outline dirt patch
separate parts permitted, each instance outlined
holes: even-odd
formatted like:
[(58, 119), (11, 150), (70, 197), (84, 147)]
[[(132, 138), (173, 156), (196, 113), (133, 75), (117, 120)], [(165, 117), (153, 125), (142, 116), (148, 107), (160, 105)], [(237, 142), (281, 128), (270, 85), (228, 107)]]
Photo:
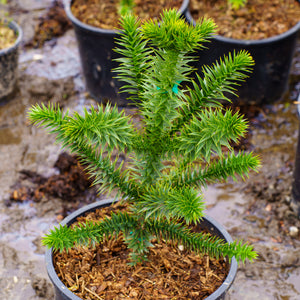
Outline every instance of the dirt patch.
[(11, 202), (25, 202), (23, 201), (44, 202), (51, 201), (50, 198), (59, 198), (62, 202), (62, 208), (61, 212), (56, 218), (60, 220), (73, 211), (84, 205), (95, 201), (97, 195), (97, 191), (95, 187), (91, 187), (92, 182), (88, 177), (84, 171), (84, 169), (78, 161), (77, 157), (64, 152), (59, 155), (59, 156), (53, 167), (57, 170), (57, 174), (47, 177), (30, 170), (21, 170), (19, 179), (12, 187), (12, 191), (9, 199), (6, 203), (7, 206), (11, 205)]
[(285, 32), (297, 24), (300, 19), (300, 5), (297, 1), (291, 0), (248, 0), (245, 7), (235, 10), (230, 8), (227, 0), (190, 0), (190, 10), (194, 20), (204, 16), (213, 18), (218, 26), (218, 34), (229, 38), (258, 40), (277, 35)]
[(44, 299), (54, 299), (54, 295), (52, 286), (50, 282), (47, 279), (38, 277), (33, 274), (33, 279), (31, 283), (33, 289), (34, 289), (36, 296), (41, 298)]
[(45, 42), (53, 39), (63, 35), (68, 29), (72, 28), (72, 24), (68, 19), (65, 12), (63, 2), (58, 0), (55, 0), (50, 8), (46, 12), (46, 13), (39, 18), (39, 21), (35, 28), (35, 34), (32, 40), (27, 43), (25, 47), (33, 47), (38, 48), (43, 46)]

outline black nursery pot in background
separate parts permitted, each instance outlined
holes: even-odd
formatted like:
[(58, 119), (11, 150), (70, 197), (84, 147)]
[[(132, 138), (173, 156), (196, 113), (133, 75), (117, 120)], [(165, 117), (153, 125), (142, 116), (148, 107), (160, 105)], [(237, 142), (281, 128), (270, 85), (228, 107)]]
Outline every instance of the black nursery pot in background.
[[(202, 50), (198, 53), (199, 59), (195, 62), (194, 66), (201, 69), (203, 64), (210, 65), (220, 58), (222, 58), (230, 52), (242, 50), (246, 50), (254, 57), (255, 64), (253, 71), (249, 76), (246, 81), (242, 83), (237, 92), (241, 101), (258, 104), (271, 103), (281, 99), (288, 87), (288, 82), (293, 56), (295, 51), (298, 32), (300, 28), (300, 21), (293, 28), (282, 34), (273, 37), (260, 40), (239, 40), (216, 35), (208, 45), (209, 49)], [(185, 15), (188, 22), (195, 23), (190, 13), (188, 10)]]
[(68, 17), (71, 21), (74, 28), (79, 49), (81, 64), (87, 91), (89, 92), (94, 99), (100, 102), (104, 102), (108, 100), (115, 104), (122, 106), (126, 105), (126, 96), (118, 93), (120, 87), (120, 83), (114, 79), (111, 70), (117, 66), (115, 61), (112, 60), (117, 56), (112, 50), (114, 47), (114, 40), (118, 35), (117, 31), (98, 28), (85, 24), (77, 19), (72, 13), (71, 10), (72, 1), (67, 1), (65, 4), (65, 10)]
[(23, 33), (21, 28), (18, 24), (13, 21), (8, 22), (8, 27), (15, 31), (16, 39), (15, 43), (11, 47), (4, 49), (0, 50), (0, 102), (4, 102), (8, 100), (15, 91), (17, 86), (18, 72), (19, 47), (22, 40)]
[[(75, 32), (79, 48), (81, 63), (87, 91), (89, 92), (94, 99), (100, 102), (106, 102), (108, 101), (119, 106), (127, 106), (128, 102), (126, 93), (118, 93), (122, 84), (114, 78), (117, 75), (110, 71), (119, 65), (114, 60), (118, 54), (113, 51), (115, 47), (114, 39), (119, 36), (118, 31), (103, 29), (85, 24), (78, 20), (71, 12), (72, 0), (67, 0), (65, 4), (65, 10), (68, 17), (72, 22)], [(184, 0), (179, 11), (184, 14), (188, 7), (189, 0)]]
[[(300, 219), (300, 123), (299, 125), (298, 134), (298, 138), (296, 152), (294, 169), (293, 176), (292, 192), (290, 205), (293, 210), (298, 216)], [(300, 93), (298, 97), (297, 111), (299, 119), (300, 119)]]
[[(54, 286), (55, 292), (56, 300), (82, 300), (69, 290), (63, 283), (58, 276), (55, 270), (53, 262), (53, 257), (52, 248), (47, 250), (45, 256), (47, 272), (50, 279)], [(206, 300), (220, 300), (225, 299), (226, 294), (230, 288), (235, 278), (237, 271), (237, 261), (233, 257), (229, 265), (229, 271), (227, 276), (222, 284), (216, 291), (206, 298)], [(205, 216), (199, 225), (199, 228), (202, 229), (208, 230), (211, 234), (223, 239), (227, 242), (231, 243), (233, 241), (231, 237), (224, 227), (217, 222), (212, 218), (208, 216)], [(115, 201), (111, 199), (109, 199), (90, 204), (80, 209), (79, 209), (71, 214), (62, 221), (60, 225), (67, 225), (69, 226), (76, 221), (77, 218), (95, 210), (101, 208), (109, 206)]]

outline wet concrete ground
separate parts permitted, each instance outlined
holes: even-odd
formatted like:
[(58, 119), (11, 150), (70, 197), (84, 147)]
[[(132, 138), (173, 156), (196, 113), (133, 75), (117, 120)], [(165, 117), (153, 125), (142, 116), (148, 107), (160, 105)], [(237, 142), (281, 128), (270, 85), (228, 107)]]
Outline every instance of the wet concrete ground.
[[(95, 102), (85, 94), (74, 32), (69, 29), (63, 36), (45, 43), (41, 49), (23, 48), (20, 54), (19, 77), (19, 90), (14, 98), (0, 106), (0, 236), (0, 299), (22, 300), (53, 299), (53, 290), (47, 276), (44, 264), (44, 248), (40, 245), (41, 236), (59, 221), (65, 206), (64, 200), (56, 197), (46, 197), (38, 202), (30, 200), (20, 202), (10, 201), (11, 194), (21, 177), (20, 171), (27, 170), (49, 177), (58, 172), (54, 165), (61, 151), (59, 146), (54, 144), (54, 138), (41, 130), (27, 125), (26, 112), (29, 106), (38, 102), (58, 102), (67, 109), (81, 111), (84, 106)], [(299, 233), (292, 237), (290, 228), (294, 226), (300, 230), (300, 222), (288, 206), (290, 195), (299, 122), (296, 113), (296, 107), (293, 103), (296, 99), (300, 90), (300, 47), (294, 61), (289, 94), (281, 102), (270, 106), (256, 108), (259, 112), (250, 120), (251, 134), (249, 141), (251, 150), (261, 155), (263, 166), (259, 174), (252, 174), (246, 183), (231, 183), (209, 187), (205, 193), (208, 204), (208, 214), (219, 220), (235, 238), (241, 238), (252, 242), (261, 257), (253, 264), (240, 267), (234, 284), (227, 296), (227, 300), (253, 299), (270, 299), (293, 300), (300, 299), (300, 242)], [(35, 25), (53, 1), (25, 0), (13, 0), (8, 5), (13, 8), (13, 15), (24, 29), (24, 44), (33, 38)], [(23, 180), (28, 185), (32, 185), (30, 181)]]

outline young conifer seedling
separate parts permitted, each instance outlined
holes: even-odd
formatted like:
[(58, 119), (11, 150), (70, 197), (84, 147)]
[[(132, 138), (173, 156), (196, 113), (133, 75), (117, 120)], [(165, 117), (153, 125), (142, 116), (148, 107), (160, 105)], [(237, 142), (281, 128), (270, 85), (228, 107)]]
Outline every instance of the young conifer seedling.
[[(57, 141), (74, 153), (78, 154), (88, 173), (94, 178), (100, 193), (118, 190), (118, 197), (126, 202), (128, 209), (96, 223), (83, 224), (72, 229), (66, 226), (58, 226), (43, 238), (43, 244), (56, 250), (68, 249), (74, 246), (95, 244), (109, 237), (113, 238), (121, 234), (131, 253), (131, 264), (136, 264), (146, 259), (153, 237), (182, 245), (189, 250), (217, 257), (234, 257), (238, 260), (253, 260), (258, 256), (251, 245), (237, 241), (229, 244), (222, 240), (204, 233), (195, 233), (189, 230), (189, 225), (200, 222), (204, 215), (205, 203), (201, 190), (208, 185), (215, 182), (247, 177), (251, 169), (256, 171), (260, 164), (259, 158), (251, 153), (235, 152), (231, 145), (245, 135), (247, 127), (247, 121), (237, 113), (224, 109), (221, 103), (229, 100), (226, 95), (235, 93), (236, 85), (245, 79), (253, 64), (252, 58), (245, 50), (225, 57), (213, 65), (203, 67), (203, 77), (197, 76), (196, 81), (189, 78), (192, 70), (188, 63), (193, 59), (190, 53), (202, 47), (216, 30), (214, 22), (209, 19), (199, 20), (195, 26), (187, 24), (175, 10), (163, 12), (161, 22), (150, 20), (141, 24), (139, 20), (130, 14), (121, 18), (122, 31), (118, 40), (119, 66), (116, 70), (118, 79), (126, 83), (123, 88), (136, 103), (141, 117), (141, 126), (135, 126), (130, 117), (116, 107), (100, 104), (85, 110), (84, 114), (63, 112), (58, 105), (48, 104), (34, 105), (29, 112), (29, 120), (34, 124), (45, 127), (49, 132), (57, 135)], [(116, 150), (120, 153), (125, 152), (130, 159), (125, 169), (110, 155)]]

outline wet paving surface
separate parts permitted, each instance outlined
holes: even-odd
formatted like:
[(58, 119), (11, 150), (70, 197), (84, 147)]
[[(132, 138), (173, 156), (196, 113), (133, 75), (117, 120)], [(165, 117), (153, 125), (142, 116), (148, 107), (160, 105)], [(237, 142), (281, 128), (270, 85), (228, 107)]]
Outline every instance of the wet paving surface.
[[(53, 299), (53, 290), (47, 276), (44, 264), (44, 249), (40, 244), (41, 236), (79, 203), (69, 203), (57, 196), (47, 195), (38, 200), (22, 198), (12, 193), (25, 186), (28, 190), (35, 191), (37, 184), (24, 175), (24, 170), (39, 174), (46, 178), (57, 175), (59, 171), (54, 166), (62, 151), (58, 145), (54, 144), (54, 138), (43, 131), (28, 125), (26, 118), (27, 110), (32, 104), (51, 101), (71, 110), (82, 111), (83, 107), (95, 102), (85, 94), (76, 42), (73, 30), (68, 30), (62, 36), (48, 41), (41, 48), (23, 47), (20, 54), (19, 75), (19, 90), (9, 102), (0, 104), (0, 236), (0, 299), (16, 300)], [(235, 183), (221, 184), (208, 188), (205, 192), (207, 203), (207, 213), (224, 225), (234, 238), (241, 238), (253, 243), (260, 256), (255, 263), (240, 266), (236, 279), (226, 299), (230, 300), (247, 299), (270, 299), (293, 300), (300, 299), (300, 240), (299, 233), (293, 236), (291, 226), (300, 230), (300, 222), (288, 205), (290, 196), (299, 123), (294, 102), (300, 91), (300, 45), (294, 60), (289, 92), (283, 100), (273, 105), (255, 108), (256, 112), (250, 119), (249, 149), (261, 155), (263, 166), (259, 174), (251, 174), (250, 179), (244, 183)], [(47, 9), (52, 5), (53, 1), (23, 0), (14, 0), (9, 3), (14, 17), (24, 28), (24, 45), (34, 38), (34, 29)], [(87, 201), (95, 200), (93, 194)]]

